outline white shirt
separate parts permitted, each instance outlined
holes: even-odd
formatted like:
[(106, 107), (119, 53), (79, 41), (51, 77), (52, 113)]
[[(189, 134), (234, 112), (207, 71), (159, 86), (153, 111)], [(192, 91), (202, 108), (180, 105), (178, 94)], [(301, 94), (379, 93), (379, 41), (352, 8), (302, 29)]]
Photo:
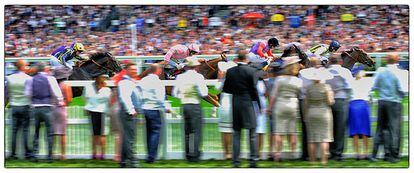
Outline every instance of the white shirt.
[[(139, 91), (137, 87), (136, 86), (137, 84), (135, 80), (130, 78), (129, 76), (125, 75), (123, 80), (121, 80), (118, 84), (118, 92), (120, 99), (120, 103), (123, 105), (126, 110), (128, 114), (135, 114), (138, 109), (140, 108), (139, 98)], [(137, 100), (133, 100), (134, 97)]]
[(194, 70), (189, 70), (184, 73), (177, 76), (176, 80), (178, 84), (178, 85), (174, 87), (173, 94), (175, 96), (182, 100), (182, 104), (199, 104), (200, 102), (200, 96), (204, 97), (208, 95), (208, 89), (205, 81), (204, 76), (198, 73)]
[(149, 74), (149, 75), (141, 79), (138, 83), (138, 85), (141, 89), (142, 100), (143, 102), (142, 109), (149, 110), (156, 110), (164, 108), (165, 96), (165, 88), (164, 83), (160, 80), (158, 76), (154, 74)]
[(354, 80), (354, 79), (351, 72), (346, 68), (342, 67), (341, 65), (335, 64), (333, 65), (331, 65), (328, 69), (328, 71), (332, 69), (333, 69), (339, 73), (340, 74), (332, 74), (335, 76), (340, 76), (344, 78), (345, 78), (346, 81), (350, 82)]
[(368, 101), (369, 99), (370, 91), (373, 85), (373, 80), (370, 78), (362, 78), (358, 80), (353, 80), (350, 84), (353, 89), (353, 93), (352, 100), (358, 100), (360, 99)]
[[(42, 74), (46, 75), (48, 80), (52, 96), (53, 97), (57, 99), (58, 103), (62, 103), (63, 101), (63, 96), (60, 88), (55, 77), (51, 76), (44, 72), (39, 72)], [(31, 78), (27, 80), (26, 85), (25, 95), (30, 99), (31, 99), (33, 91), (32, 82), (33, 84), (33, 78)], [(32, 104), (33, 107), (50, 106), (54, 106), (51, 104)]]
[(398, 64), (388, 64), (387, 67), (390, 71), (394, 73), (399, 80), (401, 85), (401, 89), (405, 92), (408, 92), (409, 88), (408, 84), (409, 82), (409, 72), (407, 70), (401, 69), (398, 66)]
[(16, 73), (6, 76), (6, 83), (8, 92), (8, 96), (10, 99), (10, 105), (13, 106), (23, 106), (30, 105), (30, 101), (28, 97), (25, 94), (26, 82), (32, 78), (30, 76), (23, 72), (20, 71)]
[(85, 110), (91, 111), (94, 112), (101, 112), (99, 113), (107, 112), (108, 110), (109, 99), (110, 97), (111, 91), (109, 87), (103, 87), (98, 91), (97, 92), (93, 82), (91, 85), (85, 86), (84, 90), (84, 94), (86, 101)]
[(333, 91), (334, 91), (335, 99), (340, 98), (350, 98), (350, 97), (352, 93), (352, 88), (350, 85), (354, 80), (354, 79), (351, 73), (348, 69), (341, 66), (342, 65), (335, 64), (330, 66), (327, 70), (334, 76), (334, 78), (327, 81), (326, 83), (330, 85)]

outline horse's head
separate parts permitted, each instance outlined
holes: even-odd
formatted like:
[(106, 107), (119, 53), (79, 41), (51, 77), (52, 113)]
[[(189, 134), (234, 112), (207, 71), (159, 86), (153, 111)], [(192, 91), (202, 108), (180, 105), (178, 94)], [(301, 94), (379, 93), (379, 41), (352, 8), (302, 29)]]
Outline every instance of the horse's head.
[(95, 53), (90, 56), (91, 61), (100, 68), (107, 71), (107, 72), (111, 74), (120, 72), (122, 69), (119, 63), (111, 53), (107, 52), (98, 52), (100, 53)]
[(352, 68), (356, 61), (357, 62), (368, 66), (371, 67), (375, 66), (375, 61), (363, 50), (358, 47), (352, 47), (351, 49), (346, 51), (342, 52), (341, 56), (344, 62), (343, 66), (349, 69), (353, 69)]
[(375, 66), (375, 61), (363, 50), (358, 47), (354, 47), (354, 48), (350, 50), (353, 50), (357, 55), (357, 60), (358, 62), (368, 66), (371, 67)]

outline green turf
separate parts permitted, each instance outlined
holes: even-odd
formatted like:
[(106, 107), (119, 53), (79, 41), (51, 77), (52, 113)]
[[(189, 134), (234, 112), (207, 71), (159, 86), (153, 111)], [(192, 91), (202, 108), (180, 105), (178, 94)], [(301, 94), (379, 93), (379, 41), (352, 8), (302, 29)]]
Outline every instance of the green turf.
[[(83, 106), (85, 105), (85, 101), (83, 96), (79, 96), (72, 99), (72, 102), (67, 106)], [(168, 99), (171, 103), (172, 107), (179, 107), (181, 104), (180, 100), (178, 98), (170, 96), (167, 96), (167, 101)], [(222, 92), (213, 87), (209, 86), (209, 93), (215, 95), (220, 94), (218, 93)], [(202, 104), (201, 102), (202, 107), (212, 107), (214, 106), (204, 100), (202, 100)]]
[[(357, 161), (354, 159), (347, 159), (341, 162), (333, 161), (329, 161), (327, 165), (316, 164), (314, 165), (304, 161), (294, 160), (286, 160), (279, 163), (268, 161), (259, 161), (258, 166), (261, 168), (407, 168), (409, 164), (408, 161), (408, 157), (403, 157), (400, 162), (393, 164), (385, 161), (371, 162), (363, 160), (364, 161)], [(52, 163), (47, 163), (43, 161), (39, 161), (38, 163), (35, 163), (23, 160), (5, 160), (5, 168), (117, 168), (118, 164), (111, 160), (96, 161), (92, 160), (82, 159), (70, 159), (72, 160), (59, 161), (55, 161)], [(139, 167), (148, 168), (231, 168), (232, 166), (231, 161), (227, 160), (209, 160), (201, 161), (198, 163), (189, 163), (183, 160), (160, 160), (153, 164), (148, 164), (141, 162)], [(246, 169), (248, 166), (248, 161), (243, 159), (241, 167)]]
[[(66, 153), (71, 155), (82, 154), (91, 155), (91, 128), (90, 124), (79, 124), (77, 125), (68, 125), (67, 134), (67, 140)], [(202, 133), (203, 131), (202, 151), (207, 152), (223, 152), (220, 133), (216, 123), (204, 123)], [(183, 127), (181, 123), (177, 123), (167, 125), (168, 131), (167, 152), (182, 152), (184, 148), (183, 145)], [(137, 136), (135, 150), (137, 154), (146, 154), (145, 139), (145, 124), (138, 124), (137, 129)], [(409, 142), (408, 139), (408, 122), (404, 122), (402, 129), (402, 140), (401, 153), (408, 153)], [(114, 139), (114, 135), (110, 133), (107, 137), (106, 154), (114, 154), (115, 144)], [(39, 141), (40, 149), (40, 154), (46, 154), (46, 148), (44, 132), (44, 128), (41, 128)], [(352, 139), (347, 138), (345, 145), (345, 153), (350, 154), (354, 153)], [(5, 146), (7, 152), (10, 148), (10, 143), (11, 139), (10, 132), (10, 127), (8, 124), (5, 129), (6, 136), (4, 140), (8, 141)], [(241, 143), (243, 153), (248, 151), (248, 146), (246, 138), (246, 132), (243, 132)], [(302, 136), (298, 132), (298, 140), (296, 152), (300, 152)], [(266, 133), (264, 146), (262, 151), (267, 152), (268, 150), (268, 135)], [(289, 151), (287, 140), (283, 140), (283, 151)], [(373, 135), (375, 132), (376, 122), (373, 122), (371, 130)], [(57, 143), (54, 148), (54, 153), (58, 153), (59, 146)], [(372, 138), (370, 138), (369, 150), (372, 150)], [(297, 127), (299, 132), (301, 131), (301, 127), (298, 121)], [(21, 145), (16, 152), (20, 153)], [(29, 141), (31, 141), (32, 135), (29, 136)], [(160, 146), (160, 154), (162, 154), (161, 150), (162, 146)], [(31, 131), (33, 132), (33, 127)]]
[[(67, 154), (91, 154), (91, 128), (89, 124), (84, 124), (72, 125), (68, 125)], [(207, 152), (222, 152), (221, 139), (220, 133), (216, 124), (203, 123), (203, 146), (202, 151)], [(168, 137), (168, 152), (179, 152), (183, 150), (182, 124), (168, 124)], [(161, 161), (154, 165), (147, 165), (156, 167), (198, 167), (200, 164), (203, 168), (212, 167), (228, 167), (231, 163), (227, 161), (204, 161), (196, 165), (188, 164), (183, 161), (178, 160), (174, 161)], [(86, 160), (70, 160), (63, 162), (56, 162), (51, 165), (55, 167), (117, 167), (116, 163), (109, 161), (103, 161), (99, 162)], [(373, 164), (364, 161), (353, 163), (353, 159), (348, 162), (340, 163), (333, 162), (331, 166), (338, 167), (360, 167), (364, 166), (371, 167), (404, 167), (409, 163), (389, 164), (385, 162), (380, 162)], [(73, 98), (72, 106), (68, 111), (68, 119), (88, 119), (83, 110), (84, 101), (82, 97)], [(137, 154), (146, 154), (144, 143), (145, 135), (145, 125), (138, 123), (137, 130), (137, 135), (136, 148)], [(274, 164), (270, 162), (262, 162), (264, 167), (313, 167), (306, 162), (294, 161), (296, 162), (288, 162), (280, 164)], [(34, 167), (36, 166), (45, 167), (45, 163), (36, 164), (36, 165), (22, 161), (8, 161), (5, 167)], [(404, 122), (402, 130), (403, 132), (402, 136), (403, 140), (402, 152), (407, 154), (409, 145), (408, 138), (408, 122)], [(110, 133), (107, 137), (107, 141), (106, 154), (114, 154), (114, 136)], [(44, 128), (42, 128), (40, 139), (40, 154), (46, 154), (45, 145)], [(10, 125), (5, 125), (6, 152), (9, 148), (10, 134)], [(211, 112), (210, 105), (206, 102), (202, 102), (205, 117), (210, 117)], [(403, 98), (403, 115), (408, 117), (408, 97)], [(171, 102), (173, 107), (180, 107), (180, 100), (169, 95), (168, 98)], [(352, 140), (348, 139), (346, 145), (346, 153), (353, 153)], [(242, 151), (248, 151), (248, 146), (245, 139), (246, 135), (242, 135)], [(373, 105), (372, 110), (373, 117), (377, 115), (376, 105)], [(376, 122), (372, 122), (372, 135), (375, 132)], [(268, 151), (268, 140), (265, 140), (264, 151)], [(285, 140), (283, 150), (287, 151), (288, 146)], [(298, 142), (296, 151), (300, 151), (300, 142)], [(298, 121), (298, 133), (302, 130)], [(298, 134), (298, 141), (302, 140), (300, 134)], [(269, 139), (266, 133), (265, 139)], [(372, 148), (372, 141), (369, 148)], [(46, 163), (47, 167), (52, 166)], [(58, 147), (54, 147), (56, 152)], [(6, 119), (9, 117), (6, 113)], [(147, 166), (143, 164), (144, 168)], [(18, 153), (20, 147), (18, 147)]]

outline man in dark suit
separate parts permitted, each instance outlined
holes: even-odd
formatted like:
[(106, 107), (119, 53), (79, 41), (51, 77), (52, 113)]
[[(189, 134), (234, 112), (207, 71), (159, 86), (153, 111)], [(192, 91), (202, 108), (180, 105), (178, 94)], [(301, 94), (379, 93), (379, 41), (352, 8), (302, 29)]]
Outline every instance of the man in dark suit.
[(239, 158), (240, 152), (240, 143), (241, 129), (244, 128), (249, 130), (250, 154), (250, 167), (257, 167), (258, 156), (257, 151), (256, 135), (255, 131), (256, 127), (256, 117), (252, 101), (258, 101), (258, 94), (256, 89), (256, 85), (258, 80), (258, 72), (257, 68), (252, 67), (248, 65), (248, 61), (246, 58), (247, 51), (241, 49), (238, 53), (238, 66), (231, 68), (227, 71), (226, 77), (223, 88), (223, 92), (229, 93), (233, 95), (232, 105), (233, 115), (233, 167), (240, 167), (240, 162)]

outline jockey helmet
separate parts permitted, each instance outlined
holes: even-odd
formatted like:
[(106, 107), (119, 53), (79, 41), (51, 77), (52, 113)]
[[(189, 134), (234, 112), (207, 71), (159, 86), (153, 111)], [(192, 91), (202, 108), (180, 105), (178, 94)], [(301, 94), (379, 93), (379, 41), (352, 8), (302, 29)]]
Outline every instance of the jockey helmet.
[(188, 47), (189, 50), (192, 51), (197, 52), (195, 53), (200, 53), (200, 46), (196, 44), (192, 43), (194, 44), (190, 44)]
[(73, 46), (73, 49), (76, 51), (81, 52), (85, 51), (83, 44), (79, 43), (75, 43)]
[(271, 48), (279, 46), (279, 42), (277, 38), (275, 37), (273, 37), (269, 39), (268, 42), (268, 46)]
[(339, 42), (335, 40), (334, 40), (330, 43), (329, 50), (329, 51), (334, 52), (332, 51), (337, 51), (341, 46)]

